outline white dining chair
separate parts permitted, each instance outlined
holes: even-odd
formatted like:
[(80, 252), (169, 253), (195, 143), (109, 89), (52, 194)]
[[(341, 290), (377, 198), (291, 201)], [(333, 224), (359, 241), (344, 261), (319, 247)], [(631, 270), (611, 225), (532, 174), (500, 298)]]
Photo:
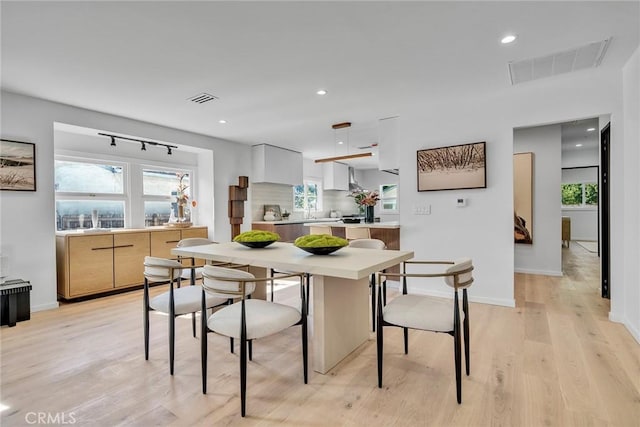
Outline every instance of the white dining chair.
[(206, 318), (206, 298), (210, 296), (233, 298), (239, 298), (238, 302), (221, 308), (202, 322), (201, 343), (202, 390), (205, 395), (207, 391), (207, 366), (208, 346), (207, 333), (212, 332), (231, 338), (240, 339), (240, 379), (241, 417), (246, 415), (247, 358), (252, 361), (252, 344), (253, 340), (275, 334), (295, 325), (301, 325), (304, 384), (308, 379), (308, 370), (307, 319), (305, 293), (301, 291), (300, 309), (294, 307), (260, 299), (247, 299), (246, 287), (250, 285), (255, 286), (255, 281), (267, 281), (286, 278), (299, 277), (301, 288), (303, 284), (303, 274), (290, 274), (273, 277), (257, 278), (251, 273), (239, 270), (206, 265), (204, 269), (201, 305), (202, 320)]
[[(464, 333), (466, 374), (470, 375), (469, 348), (469, 316), (467, 290), (473, 283), (473, 268), (472, 260), (467, 257), (453, 261), (405, 261), (403, 266), (402, 273), (378, 273), (379, 279), (388, 278), (402, 279), (402, 294), (396, 297), (384, 306), (380, 295), (378, 295), (377, 328), (378, 387), (382, 389), (383, 343), (384, 339), (383, 328), (387, 326), (394, 326), (403, 328), (404, 342), (404, 352), (408, 355), (408, 329), (413, 329), (450, 334), (454, 339), (454, 358), (456, 382), (456, 395), (458, 404), (462, 403), (461, 360), (461, 333)], [(413, 286), (420, 286), (413, 282), (418, 279), (427, 279), (441, 277), (447, 285), (453, 289), (453, 300), (444, 299), (408, 291), (407, 279), (411, 279)], [(407, 266), (431, 266), (440, 264), (449, 266), (443, 271), (434, 273), (406, 273)], [(463, 323), (461, 332), (458, 290), (463, 290)]]
[(347, 240), (366, 239), (371, 239), (370, 227), (360, 227), (346, 226), (345, 229), (345, 237)]
[[(382, 240), (376, 239), (363, 238), (361, 239), (352, 240), (348, 243), (350, 247), (358, 248), (383, 250), (386, 249), (386, 244)], [(376, 323), (375, 317), (376, 311), (376, 294), (375, 277), (375, 273), (371, 275), (370, 280), (371, 307), (372, 315), (372, 329), (375, 333)], [(386, 295), (386, 280), (382, 290), (382, 292)], [(386, 296), (384, 301), (386, 302)]]

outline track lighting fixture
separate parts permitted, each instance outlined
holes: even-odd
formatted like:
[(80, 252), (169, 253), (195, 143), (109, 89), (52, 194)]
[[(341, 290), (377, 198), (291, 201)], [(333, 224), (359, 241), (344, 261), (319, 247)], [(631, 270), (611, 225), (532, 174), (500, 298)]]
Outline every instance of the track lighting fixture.
[(138, 142), (141, 143), (141, 151), (146, 151), (146, 145), (158, 146), (167, 147), (167, 155), (172, 155), (172, 148), (179, 148), (176, 146), (152, 141), (148, 141), (132, 138), (115, 135), (103, 133), (98, 133), (98, 135), (110, 137), (111, 141), (110, 146), (116, 147), (115, 139), (119, 139)]

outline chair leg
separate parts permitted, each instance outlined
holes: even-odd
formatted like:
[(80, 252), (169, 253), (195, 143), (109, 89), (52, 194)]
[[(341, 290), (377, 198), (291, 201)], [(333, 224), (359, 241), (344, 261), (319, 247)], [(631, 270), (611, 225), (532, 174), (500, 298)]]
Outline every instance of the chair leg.
[(460, 405), (462, 400), (461, 397), (461, 347), (460, 326), (459, 311), (458, 294), (459, 293), (455, 292), (454, 301), (454, 347), (455, 363), (456, 385), (456, 391), (457, 401)]
[(469, 315), (468, 304), (467, 289), (463, 289), (463, 307), (464, 319), (463, 323), (464, 341), (465, 360), (466, 374), (468, 377), (470, 374), (470, 360), (469, 356), (470, 350), (469, 323)]
[(192, 327), (193, 337), (196, 338), (196, 325), (195, 312), (193, 312), (192, 315)]
[(246, 317), (244, 305), (244, 299), (242, 304), (240, 348), (240, 367), (241, 395), (241, 416), (244, 417), (246, 413), (246, 392), (247, 370), (247, 348), (246, 323)]
[(378, 387), (382, 389), (382, 382), (383, 360), (383, 322), (382, 297), (381, 293), (378, 293), (377, 306), (377, 344), (377, 357), (378, 379)]
[(303, 372), (304, 384), (308, 384), (308, 338), (307, 321), (307, 317), (305, 312), (302, 317), (302, 339), (303, 361)]
[(175, 317), (171, 312), (169, 322), (169, 346), (170, 368), (170, 374), (173, 375), (174, 373), (174, 367), (175, 345)]
[(229, 338), (230, 342), (230, 353), (234, 354), (234, 338), (232, 337)]
[(370, 279), (371, 299), (372, 321), (372, 331), (375, 332), (376, 330), (376, 311), (375, 307), (376, 301), (376, 297), (375, 277), (373, 274)]
[(308, 273), (305, 274), (306, 284), (306, 311), (307, 315), (309, 313), (310, 295), (310, 274)]
[(404, 327), (406, 328), (403, 328), (404, 346), (404, 350), (405, 354), (408, 354), (408, 328)]
[(383, 304), (386, 305), (387, 303), (387, 293), (386, 286), (387, 288), (387, 283), (386, 279), (385, 279), (382, 284), (383, 300)]
[(149, 297), (148, 282), (145, 277), (143, 309), (144, 311), (143, 317), (144, 315), (144, 340), (145, 356), (145, 360), (149, 360), (149, 309), (150, 311), (149, 304)]
[(208, 357), (207, 349), (208, 345), (207, 336), (207, 311), (205, 303), (205, 291), (203, 290), (201, 313), (201, 361), (202, 383), (202, 391), (205, 395), (207, 391), (207, 355)]
[(247, 342), (248, 350), (248, 357), (249, 361), (252, 361), (252, 340), (248, 340)]
[[(271, 292), (270, 299), (272, 303), (274, 300), (274, 280), (271, 280), (270, 283)], [(275, 274), (275, 271), (272, 267), (272, 269), (270, 269), (271, 275), (272, 278)]]

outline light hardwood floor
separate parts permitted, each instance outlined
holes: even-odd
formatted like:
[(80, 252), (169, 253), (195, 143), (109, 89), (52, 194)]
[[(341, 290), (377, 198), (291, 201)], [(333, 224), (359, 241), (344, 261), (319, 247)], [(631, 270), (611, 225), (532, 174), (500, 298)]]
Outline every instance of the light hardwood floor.
[[(191, 337), (191, 320), (179, 317), (175, 376), (168, 374), (167, 318), (156, 314), (151, 319), (151, 360), (144, 361), (143, 348), (141, 291), (65, 305), (59, 309), (32, 314), (32, 320), (1, 330), (1, 404), (8, 407), (0, 413), (2, 426), (26, 426), (40, 413), (80, 426), (152, 425), (175, 426), (209, 425), (374, 426), (640, 426), (640, 347), (622, 325), (607, 321), (609, 303), (599, 297), (597, 257), (575, 244), (563, 250), (566, 275), (561, 278), (516, 274), (516, 309), (471, 303), (471, 376), (463, 378), (463, 405), (456, 404), (452, 340), (448, 335), (411, 331), (408, 357), (402, 353), (401, 330), (385, 328), (384, 389), (377, 389), (375, 336), (325, 376), (311, 371), (308, 386), (302, 382), (300, 331), (298, 327), (254, 343), (254, 361), (249, 363), (247, 418), (240, 418), (238, 356), (228, 353), (228, 340), (209, 334), (209, 394), (201, 394), (199, 340)], [(277, 299), (296, 297), (295, 287), (276, 292)]]

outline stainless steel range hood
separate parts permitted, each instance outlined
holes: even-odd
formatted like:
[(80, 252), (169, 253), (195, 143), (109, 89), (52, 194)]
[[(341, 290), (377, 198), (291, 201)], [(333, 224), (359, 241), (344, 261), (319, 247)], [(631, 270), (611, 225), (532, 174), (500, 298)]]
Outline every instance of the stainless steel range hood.
[(352, 166), (348, 168), (349, 176), (349, 191), (364, 191), (364, 188), (359, 185), (355, 178), (355, 170)]

